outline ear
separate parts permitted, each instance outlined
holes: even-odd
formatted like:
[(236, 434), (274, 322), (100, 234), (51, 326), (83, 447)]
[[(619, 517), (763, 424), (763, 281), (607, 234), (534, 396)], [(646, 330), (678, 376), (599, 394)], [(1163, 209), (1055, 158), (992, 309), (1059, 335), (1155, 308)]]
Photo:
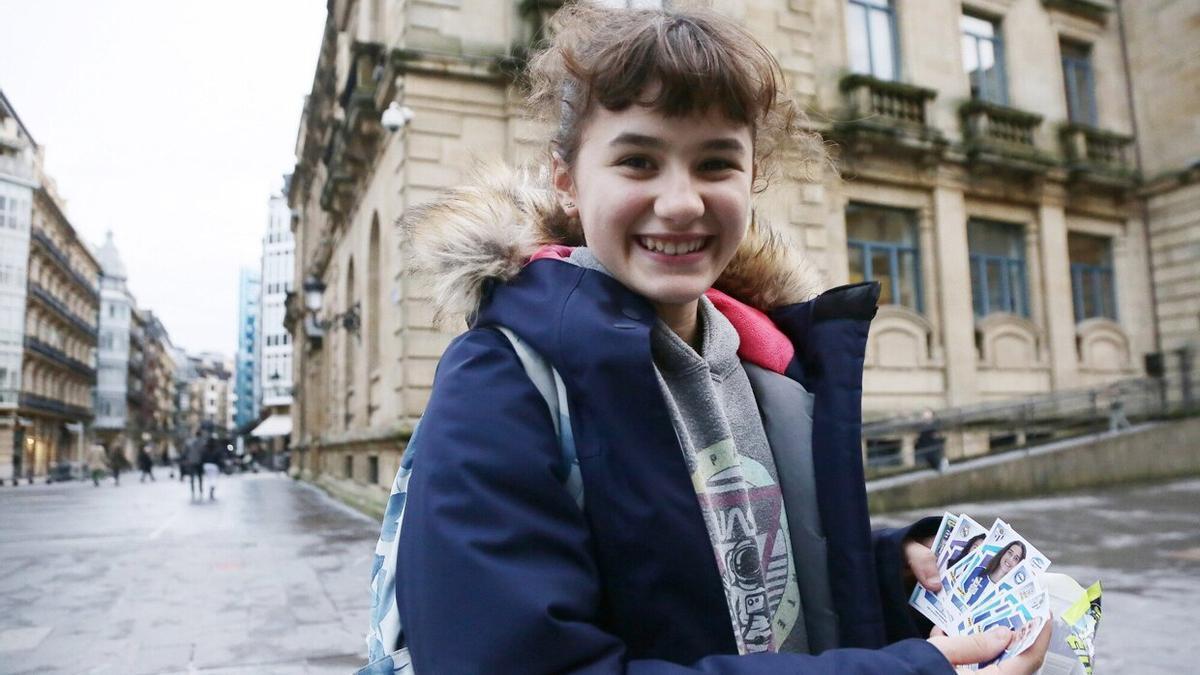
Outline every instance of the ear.
[(562, 159), (558, 152), (553, 152), (551, 166), (553, 185), (557, 200), (564, 213), (570, 218), (577, 218), (579, 211), (575, 183), (569, 167)]

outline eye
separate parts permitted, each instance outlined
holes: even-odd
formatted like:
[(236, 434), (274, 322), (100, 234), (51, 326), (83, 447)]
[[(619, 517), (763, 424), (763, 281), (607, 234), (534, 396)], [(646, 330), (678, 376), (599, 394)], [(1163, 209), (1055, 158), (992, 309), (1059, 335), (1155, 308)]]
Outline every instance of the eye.
[(649, 158), (641, 155), (634, 155), (621, 158), (616, 165), (637, 170), (648, 170), (653, 168), (653, 164)]
[(724, 158), (713, 158), (702, 161), (698, 170), (709, 173), (740, 169), (739, 165), (735, 162)]

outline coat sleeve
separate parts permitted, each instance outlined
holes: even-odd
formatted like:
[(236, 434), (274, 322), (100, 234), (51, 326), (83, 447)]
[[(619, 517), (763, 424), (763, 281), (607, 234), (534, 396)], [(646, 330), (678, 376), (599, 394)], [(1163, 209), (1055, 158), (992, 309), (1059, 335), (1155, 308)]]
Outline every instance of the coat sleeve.
[(453, 342), (443, 356), (422, 422), (402, 529), (398, 538), (396, 597), (416, 673), (578, 673), (652, 675), (699, 673), (738, 675), (854, 673), (947, 674), (954, 672), (938, 651), (922, 639), (906, 641), (881, 650), (834, 650), (818, 656), (772, 654), (748, 656), (710, 656), (688, 665), (652, 660), (630, 660), (620, 639), (600, 627), (601, 583), (592, 557), (589, 527), (554, 472), (559, 452), (549, 413), (508, 342), (495, 331), (476, 329)]
[(872, 534), (876, 565), (877, 582), (880, 590), (886, 634), (889, 642), (910, 638), (927, 636), (932, 628), (932, 623), (922, 615), (907, 604), (914, 585), (904, 583), (902, 574), (904, 565), (902, 547), (907, 540), (934, 536), (940, 522), (939, 517), (926, 517), (907, 527), (875, 530)]

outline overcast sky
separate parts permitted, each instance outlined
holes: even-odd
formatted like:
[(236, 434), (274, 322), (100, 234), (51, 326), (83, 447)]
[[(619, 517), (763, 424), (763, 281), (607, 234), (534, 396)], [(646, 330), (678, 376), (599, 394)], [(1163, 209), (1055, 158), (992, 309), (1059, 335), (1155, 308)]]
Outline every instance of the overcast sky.
[(151, 309), (162, 318), (175, 344), (190, 351), (211, 350), (231, 354), (236, 350), (238, 269), (257, 265), (270, 195), (280, 189), (282, 175), (294, 166), (294, 143), (304, 95), (309, 93), (325, 19), (325, 0), (0, 0), (0, 85), (38, 144), (46, 148), (47, 168), (67, 202), (68, 216), (80, 236), (98, 246), (110, 228), (128, 270), (130, 287), (140, 307)]

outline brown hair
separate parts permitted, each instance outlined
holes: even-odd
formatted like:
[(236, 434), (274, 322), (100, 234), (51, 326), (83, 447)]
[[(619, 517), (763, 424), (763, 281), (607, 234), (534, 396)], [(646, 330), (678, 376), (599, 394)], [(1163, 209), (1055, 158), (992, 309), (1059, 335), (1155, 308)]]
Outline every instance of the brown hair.
[(531, 60), (527, 73), (529, 101), (536, 116), (555, 128), (550, 142), (554, 151), (568, 166), (575, 160), (584, 124), (595, 104), (617, 112), (635, 104), (647, 106), (670, 118), (718, 111), (731, 121), (749, 125), (754, 142), (755, 192), (763, 191), (779, 157), (803, 167), (805, 176), (826, 157), (820, 137), (802, 127), (808, 120), (798, 104), (787, 95), (780, 64), (760, 42), (728, 18), (708, 9), (666, 10), (611, 10), (580, 3), (567, 5), (551, 18), (549, 43)]

